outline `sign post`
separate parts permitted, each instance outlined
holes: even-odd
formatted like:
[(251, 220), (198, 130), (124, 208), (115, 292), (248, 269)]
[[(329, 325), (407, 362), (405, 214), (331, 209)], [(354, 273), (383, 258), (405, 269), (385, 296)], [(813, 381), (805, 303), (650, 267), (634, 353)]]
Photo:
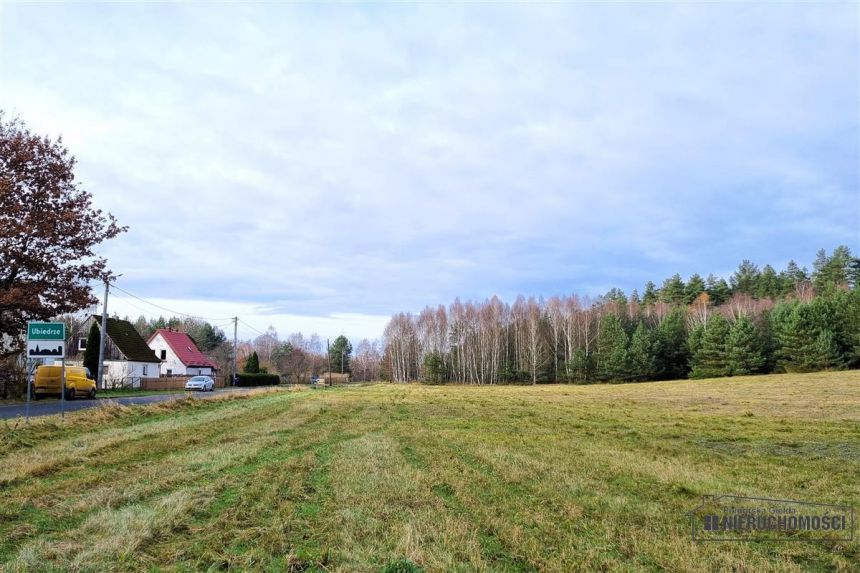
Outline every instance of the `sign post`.
[[(27, 358), (42, 359), (57, 358), (61, 359), (61, 386), (60, 390), (61, 396), (61, 415), (64, 419), (66, 385), (65, 364), (65, 323), (59, 322), (28, 322), (27, 335)], [(27, 416), (29, 418), (29, 404), (31, 389), (28, 387)], [(32, 387), (35, 392), (35, 376)]]

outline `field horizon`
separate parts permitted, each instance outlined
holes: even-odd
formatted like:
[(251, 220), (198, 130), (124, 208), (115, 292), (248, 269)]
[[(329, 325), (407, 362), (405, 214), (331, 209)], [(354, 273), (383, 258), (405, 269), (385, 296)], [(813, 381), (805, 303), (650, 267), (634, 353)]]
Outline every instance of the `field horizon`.
[(859, 541), (792, 542), (772, 541), (705, 543), (692, 540), (688, 515), (705, 495), (736, 495), (857, 506), (860, 493), (860, 370), (623, 384), (507, 386), (378, 384), (300, 392), (266, 391), (253, 396), (206, 400), (185, 400), (136, 408), (110, 407), (22, 424), (5, 422), (0, 457), (0, 561), (3, 571), (566, 571), (854, 571), (860, 558)]

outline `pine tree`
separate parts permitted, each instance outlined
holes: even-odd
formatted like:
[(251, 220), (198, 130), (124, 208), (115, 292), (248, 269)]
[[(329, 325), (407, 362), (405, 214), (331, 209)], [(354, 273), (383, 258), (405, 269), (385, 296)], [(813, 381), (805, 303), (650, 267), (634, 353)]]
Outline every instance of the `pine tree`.
[(423, 379), (425, 383), (434, 384), (441, 384), (447, 380), (447, 373), (443, 357), (440, 352), (430, 352), (425, 355), (423, 363)]
[(571, 379), (578, 383), (588, 383), (594, 380), (595, 375), (594, 360), (593, 355), (587, 354), (583, 348), (580, 348), (575, 351), (570, 363)]
[(685, 288), (684, 303), (688, 305), (692, 303), (701, 293), (706, 291), (706, 286), (705, 282), (699, 274), (693, 274), (687, 283)]
[(744, 293), (754, 297), (758, 288), (758, 284), (760, 273), (757, 266), (751, 261), (744, 259), (730, 279), (732, 289), (732, 293)]
[(610, 302), (614, 302), (621, 306), (626, 305), (627, 303), (627, 298), (624, 292), (620, 289), (616, 288), (612, 288), (602, 297), (605, 301)]
[(844, 367), (844, 359), (835, 340), (832, 332), (828, 330), (822, 330), (817, 336), (811, 349), (812, 362), (814, 365), (815, 370), (834, 369), (840, 369)]
[(813, 284), (817, 292), (822, 293), (830, 293), (840, 286), (848, 284), (853, 258), (850, 249), (843, 245), (834, 249), (832, 256), (828, 257), (825, 250), (821, 249), (817, 254), (816, 260), (814, 264)]
[(837, 313), (837, 307), (833, 300), (826, 300), (818, 298), (807, 304), (797, 303), (781, 305), (772, 313), (778, 348), (776, 353), (778, 368), (788, 372), (806, 372), (832, 368), (841, 368), (852, 359), (850, 337), (846, 336), (841, 314)]
[(675, 309), (664, 317), (657, 330), (659, 345), (659, 356), (658, 361), (659, 379), (678, 379), (687, 377), (689, 356), (687, 344), (686, 319), (685, 312), (681, 309)]
[(781, 281), (774, 268), (768, 264), (763, 268), (759, 278), (755, 295), (759, 299), (769, 298), (774, 299), (781, 295), (782, 288)]
[(98, 376), (98, 365), (100, 342), (101, 337), (99, 325), (93, 321), (87, 337), (86, 347), (84, 355), (83, 364), (90, 372), (93, 377)]
[(601, 318), (601, 328), (597, 343), (597, 375), (599, 379), (615, 381), (627, 379), (629, 375), (628, 352), (628, 337), (618, 316), (610, 313)]
[(648, 281), (645, 286), (645, 289), (643, 294), (642, 303), (647, 306), (648, 305), (652, 305), (658, 301), (658, 292), (655, 285), (652, 281)]
[(718, 306), (727, 301), (731, 296), (731, 290), (729, 286), (723, 278), (718, 279), (712, 274), (710, 274), (706, 283), (706, 291), (713, 305)]
[(640, 321), (637, 326), (631, 338), (629, 354), (630, 366), (630, 373), (632, 378), (638, 380), (652, 380), (658, 373), (658, 363), (659, 341), (655, 331)]
[(256, 351), (253, 351), (248, 357), (244, 366), (244, 373), (251, 374), (255, 374), (260, 373), (259, 359)]
[(704, 324), (698, 324), (690, 330), (687, 340), (687, 346), (691, 357), (696, 355), (701, 347), (702, 340), (704, 336), (705, 326)]
[(766, 360), (760, 335), (756, 326), (747, 316), (743, 315), (732, 325), (728, 338), (728, 373), (732, 375), (746, 375), (760, 373), (765, 366)]
[(780, 273), (781, 293), (782, 296), (790, 295), (795, 291), (798, 284), (809, 280), (808, 271), (804, 268), (800, 268), (794, 260), (790, 260), (787, 265), (786, 269)]
[(722, 315), (717, 313), (712, 316), (709, 320), (696, 353), (693, 357), (692, 364), (691, 378), (703, 378), (725, 376), (729, 374), (727, 344), (730, 330), (728, 322)]
[(679, 304), (684, 302), (685, 294), (685, 286), (680, 274), (676, 273), (675, 275), (665, 280), (660, 292), (660, 298), (663, 302), (675, 304)]

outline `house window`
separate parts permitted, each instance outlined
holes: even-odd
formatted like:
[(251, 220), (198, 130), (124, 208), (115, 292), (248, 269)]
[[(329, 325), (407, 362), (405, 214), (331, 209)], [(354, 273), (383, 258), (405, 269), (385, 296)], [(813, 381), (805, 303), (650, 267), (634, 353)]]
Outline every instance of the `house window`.
[(142, 374), (143, 376), (147, 376), (147, 370), (148, 366), (147, 365), (143, 365)]
[(161, 350), (160, 353), (160, 358), (163, 360), (167, 359), (166, 358), (166, 350)]
[(80, 351), (84, 351), (86, 350), (86, 346), (87, 340), (86, 338), (81, 338), (79, 339), (78, 350)]
[(167, 376), (171, 376), (172, 375), (172, 371), (171, 369), (167, 369), (166, 374)]

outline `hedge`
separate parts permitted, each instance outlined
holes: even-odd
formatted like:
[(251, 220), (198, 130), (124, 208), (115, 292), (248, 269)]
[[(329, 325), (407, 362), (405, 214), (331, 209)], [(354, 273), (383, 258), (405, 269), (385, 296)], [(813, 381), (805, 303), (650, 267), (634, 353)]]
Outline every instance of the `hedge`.
[(254, 374), (242, 373), (236, 375), (236, 385), (242, 387), (279, 385), (280, 381), (280, 376), (273, 374)]

